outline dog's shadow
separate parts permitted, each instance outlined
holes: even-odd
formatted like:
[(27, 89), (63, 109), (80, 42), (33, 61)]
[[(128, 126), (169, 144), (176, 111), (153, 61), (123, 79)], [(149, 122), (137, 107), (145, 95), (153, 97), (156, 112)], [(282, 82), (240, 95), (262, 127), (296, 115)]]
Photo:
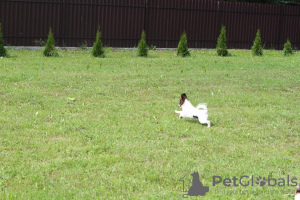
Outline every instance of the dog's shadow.
[[(192, 119), (184, 119), (184, 122), (185, 121), (186, 121), (193, 124), (200, 124), (198, 120), (194, 119), (196, 120)], [(201, 124), (203, 126), (207, 126), (207, 124)], [(214, 126), (213, 122), (212, 124), (211, 122), (211, 127)], [(182, 120), (183, 120), (183, 119), (180, 119)]]

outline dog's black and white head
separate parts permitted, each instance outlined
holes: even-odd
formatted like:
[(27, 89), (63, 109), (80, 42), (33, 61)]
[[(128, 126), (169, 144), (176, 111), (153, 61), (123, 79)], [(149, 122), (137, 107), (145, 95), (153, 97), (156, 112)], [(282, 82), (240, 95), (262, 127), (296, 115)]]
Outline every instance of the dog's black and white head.
[(187, 98), (187, 96), (184, 92), (182, 95), (181, 93), (181, 97), (179, 103), (179, 107), (181, 107), (184, 103)]

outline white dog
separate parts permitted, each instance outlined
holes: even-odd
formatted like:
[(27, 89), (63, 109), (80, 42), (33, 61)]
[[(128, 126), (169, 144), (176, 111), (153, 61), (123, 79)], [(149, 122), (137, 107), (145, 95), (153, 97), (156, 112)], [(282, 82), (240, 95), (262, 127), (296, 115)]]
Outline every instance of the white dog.
[(200, 104), (195, 108), (190, 102), (187, 98), (186, 94), (184, 93), (185, 94), (181, 94), (180, 102), (179, 103), (179, 107), (181, 107), (182, 111), (179, 111), (175, 110), (175, 113), (180, 114), (179, 117), (180, 118), (186, 117), (187, 118), (198, 119), (198, 121), (202, 124), (207, 124), (208, 129), (210, 126), (210, 121), (208, 121), (208, 110), (206, 104)]

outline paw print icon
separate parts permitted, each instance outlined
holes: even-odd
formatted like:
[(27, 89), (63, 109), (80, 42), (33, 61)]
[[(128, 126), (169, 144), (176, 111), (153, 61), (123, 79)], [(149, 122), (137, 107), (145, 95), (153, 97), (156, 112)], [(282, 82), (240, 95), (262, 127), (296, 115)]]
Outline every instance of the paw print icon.
[(256, 184), (260, 186), (264, 186), (266, 184), (266, 180), (265, 177), (262, 177), (260, 176), (255, 179), (257, 179)]

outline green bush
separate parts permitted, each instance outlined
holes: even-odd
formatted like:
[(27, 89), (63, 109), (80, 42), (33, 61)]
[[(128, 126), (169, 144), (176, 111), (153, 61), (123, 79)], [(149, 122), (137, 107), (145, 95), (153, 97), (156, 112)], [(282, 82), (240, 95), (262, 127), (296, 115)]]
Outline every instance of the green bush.
[(252, 50), (252, 54), (256, 56), (262, 56), (263, 54), (262, 42), (261, 41), (260, 30), (258, 30), (256, 34), (256, 39), (255, 37), (254, 43), (251, 49)]
[(148, 47), (146, 41), (146, 34), (144, 30), (143, 29), (141, 36), (141, 38), (138, 45), (138, 56), (145, 57), (149, 56), (148, 55)]
[(225, 26), (222, 26), (220, 34), (217, 41), (217, 45), (216, 50), (217, 48), (217, 54), (220, 56), (228, 56), (229, 52), (228, 54), (227, 46), (226, 31)]
[(55, 47), (55, 42), (52, 32), (51, 27), (50, 29), (47, 41), (46, 42), (45, 48), (43, 54), (45, 55), (43, 56), (52, 57), (57, 57), (58, 55), (57, 51)]
[(285, 56), (288, 56), (293, 54), (291, 43), (288, 39), (287, 41), (284, 45), (284, 47), (283, 51)]
[(85, 41), (81, 44), (80, 49), (84, 51), (87, 50), (88, 46), (88, 44), (86, 40), (83, 40)]
[(6, 57), (7, 55), (6, 49), (4, 47), (4, 41), (2, 33), (1, 22), (0, 25), (0, 57)]
[(150, 50), (154, 50), (155, 51), (156, 50), (156, 46), (155, 45), (151, 45), (149, 48)]
[(38, 41), (37, 39), (34, 41), (35, 45), (40, 46), (40, 47), (45, 46), (45, 42), (40, 38)]
[(95, 57), (104, 57), (104, 52), (105, 54), (102, 44), (101, 38), (100, 25), (97, 31), (96, 38), (96, 40), (94, 44), (93, 43), (92, 55)]
[(178, 46), (177, 51), (177, 56), (181, 56), (183, 57), (190, 56), (190, 53), (188, 48), (187, 37), (185, 31), (181, 36)]

